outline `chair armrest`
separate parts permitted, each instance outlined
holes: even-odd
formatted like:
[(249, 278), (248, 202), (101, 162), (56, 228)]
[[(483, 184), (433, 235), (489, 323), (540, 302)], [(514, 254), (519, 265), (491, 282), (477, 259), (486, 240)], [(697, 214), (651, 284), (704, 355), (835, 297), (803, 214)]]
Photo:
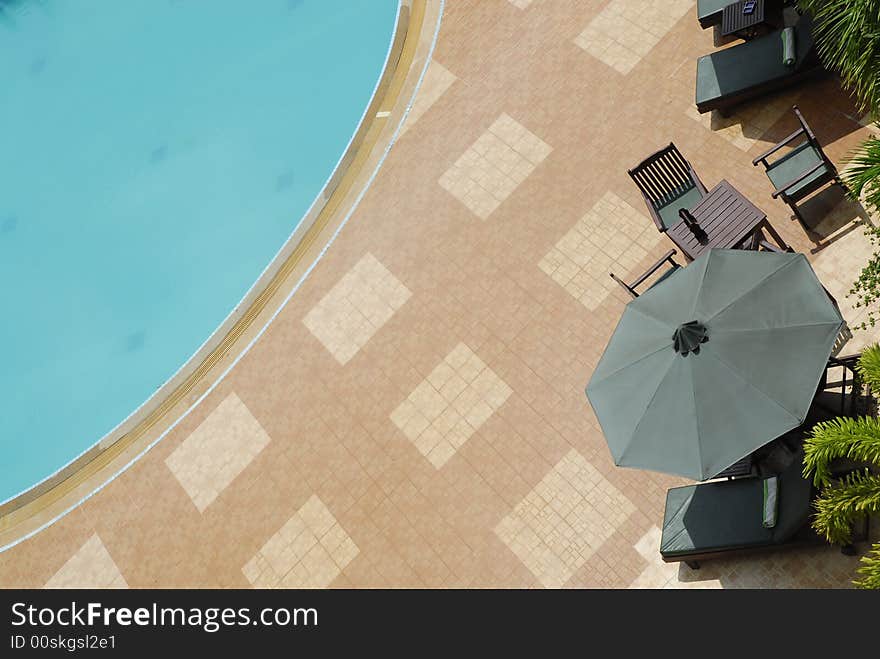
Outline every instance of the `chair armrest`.
[(665, 255), (654, 264), (634, 282), (631, 288), (637, 287), (658, 270), (664, 263), (668, 262), (675, 267), (679, 267), (672, 257), (678, 252), (674, 249), (668, 251)]
[(818, 163), (809, 169), (803, 172), (796, 178), (784, 184), (775, 190), (771, 195), (774, 199), (785, 192), (789, 188), (799, 183), (820, 169), (827, 166), (824, 160)]
[(757, 166), (762, 160), (767, 167), (766, 158), (768, 157), (789, 143), (793, 140), (806, 132), (802, 127), (785, 138), (780, 142), (764, 153), (753, 160), (753, 166)]
[(631, 287), (613, 273), (609, 273), (610, 277), (626, 290), (629, 295), (634, 299), (638, 297), (638, 294), (634, 291), (634, 287)]

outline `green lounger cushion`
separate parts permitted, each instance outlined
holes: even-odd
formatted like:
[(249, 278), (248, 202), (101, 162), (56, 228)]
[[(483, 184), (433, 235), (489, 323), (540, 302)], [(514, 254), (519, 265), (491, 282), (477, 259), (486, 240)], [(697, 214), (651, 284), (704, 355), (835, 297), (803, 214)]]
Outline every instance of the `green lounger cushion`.
[(772, 528), (777, 524), (778, 502), (778, 480), (776, 476), (772, 476), (763, 480), (762, 486), (763, 490), (763, 510), (762, 523), (765, 528)]
[(736, 0), (698, 0), (697, 5), (697, 16), (701, 24), (714, 17), (720, 21), (724, 7)]
[(795, 28), (796, 61), (790, 68), (783, 63), (783, 43), (778, 31), (742, 44), (715, 52), (699, 58), (697, 64), (696, 89), (695, 99), (698, 108), (711, 107), (716, 102), (727, 97), (741, 93), (758, 86), (783, 80), (799, 70), (814, 50), (809, 18), (802, 17)]
[(682, 189), (679, 194), (663, 201), (661, 205), (656, 206), (656, 210), (660, 217), (664, 227), (667, 229), (681, 221), (678, 212), (680, 208), (691, 208), (699, 202), (703, 195), (701, 191), (696, 187), (691, 187), (688, 189)]
[[(776, 190), (785, 185), (816, 165), (824, 162), (815, 148), (808, 142), (804, 142), (771, 164), (766, 173)], [(807, 178), (785, 190), (786, 195), (796, 198), (800, 191), (805, 189), (818, 179), (827, 177), (829, 173), (827, 166), (823, 165)]]
[(763, 479), (749, 478), (673, 488), (668, 491), (660, 548), (661, 554), (667, 557), (758, 546), (767, 546), (782, 543), (803, 527), (809, 519), (812, 485), (801, 476), (801, 458), (795, 458), (791, 465), (780, 475), (776, 526), (766, 529), (762, 523), (763, 493)]

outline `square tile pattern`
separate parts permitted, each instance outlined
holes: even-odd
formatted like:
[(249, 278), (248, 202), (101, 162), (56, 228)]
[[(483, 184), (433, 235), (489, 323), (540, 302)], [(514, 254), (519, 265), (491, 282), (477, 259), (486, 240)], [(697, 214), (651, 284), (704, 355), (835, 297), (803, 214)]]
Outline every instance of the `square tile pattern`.
[(430, 109), (433, 105), (458, 78), (434, 59), (429, 65), (414, 102), (405, 120), (398, 137), (402, 136), (426, 112)]
[(538, 264), (539, 268), (591, 311), (596, 309), (610, 293), (621, 295), (623, 300), (629, 299), (625, 291), (608, 274), (612, 273), (625, 280), (636, 275), (634, 269), (662, 239), (652, 220), (635, 209), (612, 192), (607, 192), (556, 244)]
[(572, 448), (544, 477), (532, 491), (495, 527), (495, 533), (502, 540), (546, 588), (561, 588), (568, 580), (635, 510), (635, 506), (591, 465), (581, 454)]
[(390, 415), (392, 421), (436, 468), (442, 467), (456, 452), (507, 399), (512, 391), (467, 345), (460, 343), (413, 391)]
[(686, 12), (694, 6), (694, 0), (669, 0), (664, 2), (640, 0), (613, 0), (600, 12), (574, 40), (575, 44), (590, 54), (625, 76), (652, 50)]
[(759, 104), (751, 104), (739, 109), (729, 117), (723, 117), (717, 112), (700, 114), (694, 104), (688, 107), (686, 114), (709, 130), (726, 140), (744, 152), (749, 151), (752, 147), (793, 105), (797, 96), (797, 92), (790, 92), (779, 96), (770, 98)]
[(255, 588), (323, 588), (329, 586), (358, 554), (360, 550), (317, 495), (313, 495), (263, 546), (241, 571)]
[(486, 219), (532, 172), (553, 150), (550, 146), (506, 114), (502, 114), (465, 152), (439, 179), (439, 184), (481, 219)]
[(411, 297), (411, 291), (371, 254), (367, 253), (346, 273), (308, 313), (303, 320), (307, 328), (342, 365), (346, 364), (394, 314)]
[(127, 583), (97, 533), (94, 533), (89, 539), (53, 576), (43, 587), (51, 589), (72, 588), (128, 588)]
[(164, 461), (189, 496), (198, 510), (202, 513), (214, 501), (269, 443), (270, 438), (257, 420), (235, 393), (231, 393), (205, 419)]

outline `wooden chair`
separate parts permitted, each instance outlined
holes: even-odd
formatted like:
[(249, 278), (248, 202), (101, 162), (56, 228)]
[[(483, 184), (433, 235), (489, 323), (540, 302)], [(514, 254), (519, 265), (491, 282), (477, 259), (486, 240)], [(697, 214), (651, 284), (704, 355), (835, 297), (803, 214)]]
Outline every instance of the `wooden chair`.
[(692, 207), (707, 194), (707, 190), (690, 164), (682, 155), (674, 144), (671, 144), (648, 157), (628, 172), (642, 194), (646, 204), (659, 231), (663, 232), (679, 221), (678, 209)]
[[(753, 160), (753, 165), (763, 164), (767, 175), (775, 189), (772, 194), (772, 198), (779, 198), (791, 208), (794, 215), (808, 233), (812, 232), (806, 223), (797, 206), (797, 202), (814, 192), (829, 182), (842, 185), (836, 167), (825, 154), (821, 146), (796, 105), (792, 107), (801, 127), (766, 152)], [(786, 146), (792, 147), (788, 152), (772, 161), (768, 159)]]
[(669, 264), (669, 269), (652, 284), (649, 288), (661, 282), (679, 268), (681, 267), (673, 258), (677, 251), (673, 249), (668, 252), (645, 272), (635, 280), (632, 284), (628, 284), (612, 273), (610, 273), (611, 278), (621, 285), (633, 298), (637, 298), (639, 295), (635, 289), (647, 280), (665, 264)]

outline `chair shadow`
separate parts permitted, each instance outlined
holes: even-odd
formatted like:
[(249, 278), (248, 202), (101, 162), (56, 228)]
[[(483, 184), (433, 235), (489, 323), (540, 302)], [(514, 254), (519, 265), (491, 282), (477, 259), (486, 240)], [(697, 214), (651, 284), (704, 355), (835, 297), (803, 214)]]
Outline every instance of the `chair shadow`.
[(840, 185), (831, 185), (821, 190), (807, 199), (799, 203), (798, 207), (811, 234), (811, 238), (816, 245), (809, 250), (813, 254), (817, 254), (861, 226), (866, 225), (873, 225), (873, 221), (861, 203), (850, 199)]

